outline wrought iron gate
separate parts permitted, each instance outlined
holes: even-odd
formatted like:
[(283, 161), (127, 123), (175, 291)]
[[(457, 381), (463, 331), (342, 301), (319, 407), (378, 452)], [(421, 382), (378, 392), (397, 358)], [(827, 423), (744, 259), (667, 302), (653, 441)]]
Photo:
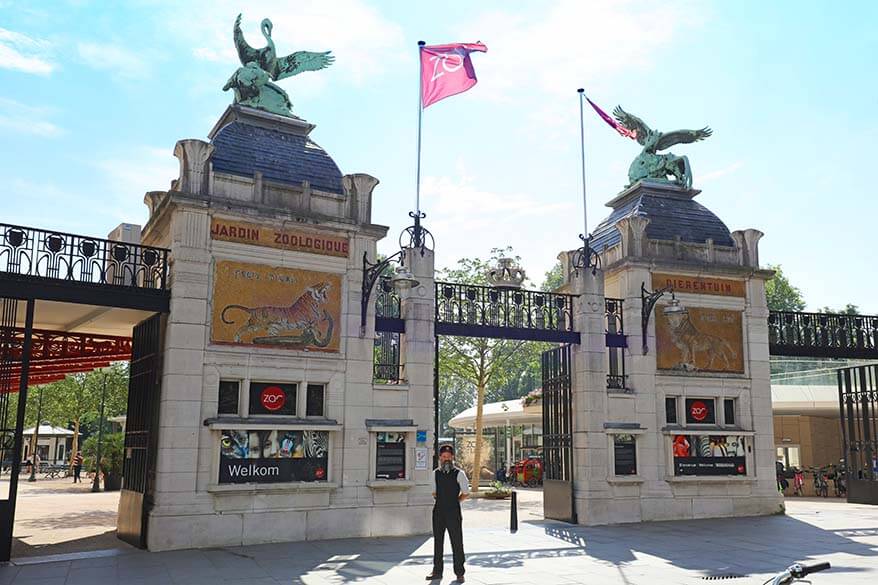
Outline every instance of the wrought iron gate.
[[(21, 464), (22, 438), (27, 392), (34, 314), (34, 301), (0, 297), (0, 427), (0, 464), (3, 468), (10, 467), (9, 485), (0, 485), (0, 562), (8, 562), (11, 557), (16, 497)], [(16, 323), (19, 309), (23, 304), (25, 311), (25, 326), (23, 335), (16, 334)]]
[(119, 538), (141, 548), (146, 548), (147, 524), (148, 515), (153, 503), (159, 406), (161, 379), (161, 353), (165, 316), (160, 313), (138, 324), (133, 331), (132, 354), (130, 372), (125, 440), (125, 458), (123, 470), (123, 483), (120, 498), (117, 532)]
[(842, 440), (848, 481), (848, 502), (878, 504), (878, 364), (840, 369), (837, 374), (838, 378)]
[(542, 353), (543, 423), (544, 504), (544, 518), (576, 523), (576, 518), (573, 487), (573, 417), (571, 363), (571, 345), (564, 345)]

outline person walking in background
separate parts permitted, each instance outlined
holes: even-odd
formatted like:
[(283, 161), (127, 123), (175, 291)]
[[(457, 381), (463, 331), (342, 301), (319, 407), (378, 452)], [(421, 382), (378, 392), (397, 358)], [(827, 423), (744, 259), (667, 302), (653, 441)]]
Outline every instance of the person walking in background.
[(443, 445), (439, 450), (440, 465), (432, 475), (432, 493), (435, 500), (432, 517), (434, 542), (434, 554), (433, 571), (427, 576), (427, 580), (440, 580), (443, 574), (444, 538), (447, 529), (452, 546), (454, 570), (458, 583), (464, 583), (464, 555), (462, 533), (462, 516), (460, 504), (469, 494), (469, 482), (464, 471), (454, 465), (454, 448), (450, 445)]
[(78, 451), (73, 459), (73, 465), (74, 477), (73, 482), (76, 483), (78, 482), (82, 484), (80, 475), (83, 463), (83, 458), (81, 452)]

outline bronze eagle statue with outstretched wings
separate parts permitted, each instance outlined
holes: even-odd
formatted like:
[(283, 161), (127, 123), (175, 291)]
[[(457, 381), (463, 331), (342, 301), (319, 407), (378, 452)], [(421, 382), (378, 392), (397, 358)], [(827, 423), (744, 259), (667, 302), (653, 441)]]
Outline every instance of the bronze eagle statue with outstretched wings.
[(613, 110), (614, 116), (620, 125), (633, 132), (638, 143), (650, 149), (649, 152), (653, 152), (666, 149), (677, 144), (690, 143), (702, 140), (712, 135), (712, 131), (708, 126), (698, 130), (677, 130), (669, 132), (661, 132), (653, 130), (638, 117), (623, 110), (620, 105)]
[(692, 176), (688, 158), (671, 154), (657, 154), (657, 151), (663, 150), (675, 145), (700, 141), (712, 135), (712, 131), (708, 126), (698, 130), (677, 130), (669, 132), (662, 132), (652, 129), (641, 119), (617, 106), (612, 114), (620, 125), (631, 132), (643, 149), (640, 154), (632, 163), (629, 169), (629, 186), (643, 179), (667, 181), (667, 177), (672, 177), (671, 181), (689, 189), (692, 185)]
[(233, 89), (235, 93), (235, 103), (260, 109), (286, 116), (292, 116), (290, 100), (285, 91), (271, 82), (287, 78), (306, 71), (315, 71), (326, 68), (335, 61), (330, 51), (320, 52), (298, 51), (287, 56), (278, 58), (272, 37), (273, 23), (267, 18), (262, 20), (260, 29), (267, 42), (265, 47), (257, 49), (247, 44), (240, 26), (242, 16), (240, 13), (234, 23), (233, 38), (242, 67), (229, 79), (223, 90)]

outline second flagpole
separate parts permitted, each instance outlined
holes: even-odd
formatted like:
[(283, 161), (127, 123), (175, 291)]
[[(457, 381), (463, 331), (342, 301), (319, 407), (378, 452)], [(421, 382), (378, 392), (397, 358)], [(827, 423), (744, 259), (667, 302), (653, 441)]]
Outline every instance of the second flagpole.
[(583, 104), (584, 92), (584, 88), (579, 88), (577, 91), (579, 95), (580, 123), (581, 155), (581, 173), (582, 185), (584, 233), (582, 237), (586, 247), (587, 254), (589, 245), (589, 234), (587, 220), (586, 176), (585, 161), (584, 117), (584, 108)]

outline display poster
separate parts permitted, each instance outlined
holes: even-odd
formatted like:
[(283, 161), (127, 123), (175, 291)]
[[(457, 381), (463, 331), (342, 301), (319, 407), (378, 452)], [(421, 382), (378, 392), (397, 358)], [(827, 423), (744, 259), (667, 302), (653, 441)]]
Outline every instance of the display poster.
[(741, 476), (746, 474), (745, 438), (741, 436), (703, 435), (676, 435), (673, 439), (673, 446), (674, 474), (678, 476), (687, 475), (726, 476)]
[(388, 432), (377, 432), (376, 469), (376, 479), (405, 479), (405, 456), (406, 446), (404, 433)]
[(273, 483), (326, 481), (328, 460), (328, 431), (257, 430), (223, 430), (221, 437), (219, 484), (248, 483)]
[(655, 309), (656, 337), (656, 364), (658, 369), (686, 372), (703, 372), (744, 373), (742, 311), (695, 307), (686, 307), (684, 311), (665, 314), (665, 306), (660, 305)]
[(428, 470), (428, 449), (426, 448), (420, 447), (415, 449), (415, 470)]
[(716, 424), (715, 411), (715, 399), (705, 399), (695, 398), (685, 400), (686, 424)]
[(281, 415), (294, 416), (296, 412), (296, 399), (297, 383), (280, 383), (250, 382), (249, 391), (250, 395), (249, 412), (251, 416), (272, 415)]
[(636, 460), (636, 444), (634, 438), (629, 435), (625, 436), (621, 435), (615, 438), (614, 443), (614, 471), (615, 475), (636, 475), (637, 471)]
[(217, 261), (215, 270), (212, 299), (211, 342), (238, 345), (253, 345), (314, 351), (338, 352), (340, 345), (341, 278), (339, 274), (229, 261)]

